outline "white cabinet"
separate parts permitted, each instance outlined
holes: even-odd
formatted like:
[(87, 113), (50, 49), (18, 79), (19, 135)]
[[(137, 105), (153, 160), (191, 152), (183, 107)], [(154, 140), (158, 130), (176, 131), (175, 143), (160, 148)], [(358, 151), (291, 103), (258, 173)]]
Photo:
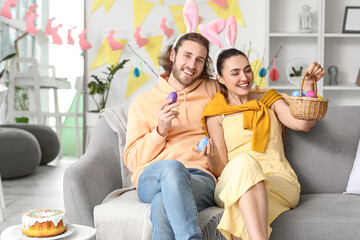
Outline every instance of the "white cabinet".
[[(269, 77), (270, 67), (266, 78), (267, 88), (274, 88), (280, 91), (290, 94), (295, 90), (299, 90), (299, 86), (292, 83), (288, 80), (287, 68), (291, 67), (291, 63), (295, 58), (300, 58), (309, 64), (314, 61), (321, 63), (324, 67), (326, 71), (325, 78), (318, 83), (318, 93), (324, 97), (330, 100), (329, 105), (360, 105), (360, 87), (355, 84), (357, 78), (360, 70), (360, 34), (354, 34), (342, 33), (345, 6), (360, 6), (360, 0), (268, 0), (266, 8), (267, 20), (266, 24), (267, 28), (265, 62), (265, 66), (269, 66), (280, 47), (281, 49), (276, 60), (275, 66), (279, 70), (280, 78), (276, 81), (272, 81)], [(313, 29), (312, 33), (299, 33), (299, 14), (303, 5), (310, 5), (313, 16)], [(329, 86), (328, 66), (335, 66), (339, 69), (337, 77), (338, 85)]]

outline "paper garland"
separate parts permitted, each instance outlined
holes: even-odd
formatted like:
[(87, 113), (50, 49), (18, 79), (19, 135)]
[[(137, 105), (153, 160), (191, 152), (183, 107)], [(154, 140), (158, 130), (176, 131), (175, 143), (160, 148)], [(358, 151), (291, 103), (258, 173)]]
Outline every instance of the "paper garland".
[(106, 14), (108, 13), (114, 2), (114, 0), (93, 0), (92, 12), (93, 12), (98, 9), (101, 5), (104, 5), (105, 7)]
[(243, 26), (245, 27), (245, 25), (237, 0), (228, 0), (228, 3), (226, 8), (223, 8), (215, 3), (210, 1), (206, 3), (208, 3), (208, 4), (217, 15), (220, 18), (228, 19), (231, 15), (233, 15), (238, 23)]
[(143, 22), (148, 15), (149, 13), (155, 5), (156, 4), (143, 0), (133, 0), (133, 18), (134, 28), (141, 26)]

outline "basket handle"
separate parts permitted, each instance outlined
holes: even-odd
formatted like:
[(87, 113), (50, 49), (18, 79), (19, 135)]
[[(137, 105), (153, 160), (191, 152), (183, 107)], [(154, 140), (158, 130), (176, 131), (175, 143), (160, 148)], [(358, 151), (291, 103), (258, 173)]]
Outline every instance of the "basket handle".
[[(306, 74), (305, 73), (302, 79), (300, 87), (299, 97), (303, 96), (302, 95), (303, 86), (305, 78), (309, 75), (308, 71)], [(317, 95), (317, 86), (315, 77), (313, 74), (312, 78), (314, 79), (314, 91)]]

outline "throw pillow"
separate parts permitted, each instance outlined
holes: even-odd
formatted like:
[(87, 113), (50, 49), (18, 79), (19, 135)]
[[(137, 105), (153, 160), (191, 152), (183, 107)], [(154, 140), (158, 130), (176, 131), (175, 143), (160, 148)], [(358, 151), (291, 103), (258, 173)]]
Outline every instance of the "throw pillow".
[(345, 194), (360, 194), (360, 139), (359, 142), (355, 159), (351, 173), (349, 179), (346, 190)]

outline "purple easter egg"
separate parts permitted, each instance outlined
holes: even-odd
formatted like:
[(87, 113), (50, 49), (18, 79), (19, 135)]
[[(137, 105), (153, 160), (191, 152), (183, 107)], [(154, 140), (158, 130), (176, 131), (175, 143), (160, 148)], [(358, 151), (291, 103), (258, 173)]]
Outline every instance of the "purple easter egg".
[(177, 93), (176, 92), (172, 92), (168, 95), (167, 100), (172, 99), (172, 102), (169, 104), (172, 104), (176, 102), (177, 100)]
[(317, 94), (313, 91), (312, 90), (308, 90), (305, 94), (305, 97), (317, 98)]

